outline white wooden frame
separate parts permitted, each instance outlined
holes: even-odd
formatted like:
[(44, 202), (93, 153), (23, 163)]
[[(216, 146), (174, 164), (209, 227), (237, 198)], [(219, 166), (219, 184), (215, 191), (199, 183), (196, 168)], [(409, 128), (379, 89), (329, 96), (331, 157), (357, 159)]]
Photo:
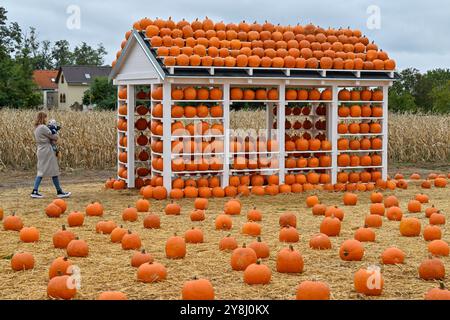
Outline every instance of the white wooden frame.
[[(388, 89), (393, 80), (349, 80), (321, 79), (309, 80), (301, 79), (231, 78), (202, 78), (166, 77), (165, 81), (156, 81), (152, 79), (147, 82), (143, 81), (114, 81), (119, 85), (126, 85), (128, 90), (127, 138), (128, 142), (126, 150), (128, 154), (128, 161), (127, 165), (128, 175), (126, 181), (129, 188), (135, 188), (135, 131), (134, 127), (135, 97), (135, 85), (151, 85), (152, 90), (155, 85), (163, 85), (163, 91), (163, 115), (162, 120), (164, 133), (171, 132), (171, 107), (173, 102), (171, 98), (171, 87), (177, 85), (216, 86), (221, 88), (224, 94), (222, 103), (223, 108), (224, 142), (224, 169), (219, 172), (222, 187), (227, 187), (230, 175), (238, 172), (231, 170), (229, 166), (232, 155), (229, 150), (230, 123), (230, 107), (234, 101), (230, 99), (230, 86), (257, 87), (276, 87), (279, 91), (279, 99), (275, 101), (254, 101), (265, 103), (267, 112), (266, 122), (268, 134), (272, 131), (273, 115), (273, 106), (278, 106), (277, 110), (279, 155), (278, 153), (279, 170), (259, 170), (263, 173), (271, 173), (278, 172), (280, 184), (284, 183), (284, 179), (286, 174), (285, 163), (286, 154), (285, 149), (285, 107), (290, 101), (285, 101), (285, 88), (290, 87), (309, 87), (332, 88), (333, 100), (327, 103), (327, 134), (332, 146), (331, 154), (332, 164), (330, 168), (323, 168), (330, 171), (332, 183), (336, 183), (339, 170), (359, 170), (372, 167), (357, 167), (339, 168), (337, 164), (337, 157), (340, 152), (337, 148), (338, 132), (337, 134), (339, 100), (338, 95), (340, 88), (363, 87), (381, 87), (384, 95), (383, 101), (375, 102), (383, 105), (383, 118), (372, 118), (381, 122), (383, 132), (379, 135), (383, 140), (383, 149), (378, 151), (382, 156), (382, 165), (376, 168), (381, 169), (383, 180), (387, 179), (388, 161)], [(164, 166), (162, 174), (164, 181), (164, 186), (169, 192), (172, 188), (172, 177), (181, 173), (172, 172), (171, 163), (172, 156), (171, 147), (172, 135), (165, 134), (161, 137), (163, 142), (163, 151), (162, 155)], [(300, 172), (314, 169), (308, 168), (289, 170), (291, 172)], [(150, 168), (153, 176), (160, 173)], [(150, 160), (153, 159), (154, 152), (150, 150)], [(360, 150), (351, 153), (366, 152), (371, 152)], [(245, 170), (241, 173), (253, 172), (251, 170)], [(123, 150), (118, 143), (118, 150)], [(153, 109), (154, 101), (150, 100)], [(149, 140), (153, 137), (150, 133)], [(361, 136), (371, 136), (367, 134)]]

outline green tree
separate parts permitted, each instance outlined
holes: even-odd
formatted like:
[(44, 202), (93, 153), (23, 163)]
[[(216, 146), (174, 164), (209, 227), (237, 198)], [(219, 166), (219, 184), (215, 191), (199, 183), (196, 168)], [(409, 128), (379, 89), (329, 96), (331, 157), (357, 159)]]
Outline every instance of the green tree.
[(85, 42), (82, 42), (82, 44), (76, 47), (73, 53), (74, 61), (76, 65), (94, 65), (99, 66), (103, 65), (104, 61), (104, 56), (106, 55), (106, 51), (103, 45), (101, 44), (98, 45), (97, 49), (95, 49), (90, 46)]
[(417, 84), (415, 94), (416, 102), (419, 108), (425, 111), (432, 111), (434, 107), (435, 103), (435, 97), (433, 93), (433, 88), (438, 88), (450, 81), (450, 69), (434, 69), (426, 72), (420, 79)]
[(117, 99), (117, 91), (113, 84), (109, 81), (107, 77), (97, 77), (92, 81), (89, 89), (85, 93), (83, 99), (83, 105), (94, 105), (96, 109), (108, 110), (112, 110), (115, 108)]
[(65, 65), (73, 65), (73, 53), (71, 52), (69, 42), (66, 40), (58, 40), (60, 41), (56, 41), (51, 51), (51, 56), (53, 61), (54, 61), (53, 65), (55, 69), (57, 69), (62, 66)]
[(433, 97), (433, 110), (434, 112), (443, 113), (450, 113), (450, 80), (446, 82), (445, 82), (439, 86), (434, 87), (431, 92), (431, 93)]

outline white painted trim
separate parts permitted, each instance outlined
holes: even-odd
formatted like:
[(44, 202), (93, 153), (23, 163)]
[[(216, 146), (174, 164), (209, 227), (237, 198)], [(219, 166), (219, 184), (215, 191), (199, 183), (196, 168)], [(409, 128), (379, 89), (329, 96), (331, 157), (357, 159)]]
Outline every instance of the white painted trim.
[(229, 185), (230, 167), (230, 83), (225, 83), (222, 87), (224, 103), (223, 101), (223, 117), (224, 137), (224, 141), (223, 174), (221, 183), (222, 189)]
[(279, 144), (279, 154), (278, 158), (279, 162), (279, 183), (284, 185), (285, 179), (285, 161), (286, 157), (285, 150), (285, 124), (286, 118), (285, 114), (286, 106), (285, 94), (286, 86), (283, 82), (278, 88), (279, 94), (279, 99), (277, 111), (277, 128)]
[(127, 153), (128, 167), (127, 165), (128, 175), (127, 183), (129, 188), (135, 188), (135, 111), (134, 113), (135, 107), (135, 87), (132, 85), (127, 85), (127, 95), (128, 99), (127, 103), (127, 145), (128, 143)]
[(388, 174), (388, 150), (389, 128), (389, 123), (388, 118), (389, 120), (388, 101), (389, 87), (387, 86), (383, 86), (383, 114), (382, 127), (383, 139), (382, 143), (383, 147), (382, 156), (382, 178), (383, 180), (387, 180)]
[(171, 192), (172, 187), (171, 149), (172, 149), (171, 142), (172, 141), (171, 136), (171, 91), (172, 85), (168, 82), (164, 82), (163, 85), (163, 122), (163, 174), (164, 186), (167, 190), (167, 192)]

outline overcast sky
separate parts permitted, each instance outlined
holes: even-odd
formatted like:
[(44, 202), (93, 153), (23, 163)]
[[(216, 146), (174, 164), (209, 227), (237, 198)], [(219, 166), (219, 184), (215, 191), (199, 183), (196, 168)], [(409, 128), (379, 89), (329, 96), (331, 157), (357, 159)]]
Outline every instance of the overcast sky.
[[(403, 0), (381, 0), (377, 1), (351, 0), (342, 1), (336, 0), (305, 1), (299, 0), (229, 0), (225, 1), (199, 0), (184, 1), (180, 0), (111, 0), (107, 1), (91, 0), (3, 0), (0, 5), (6, 7), (9, 20), (18, 22), (22, 27), (35, 26), (38, 32), (40, 40), (52, 40), (67, 39), (73, 46), (83, 41), (93, 45), (102, 42), (109, 53), (105, 62), (110, 64), (119, 48), (125, 32), (130, 29), (133, 21), (146, 16), (150, 18), (172, 16), (175, 21), (184, 18), (189, 20), (207, 16), (215, 20), (222, 20), (226, 22), (238, 22), (242, 20), (263, 22), (267, 20), (273, 23), (288, 24), (307, 23), (311, 22), (319, 26), (346, 27), (358, 28), (397, 61), (399, 68), (415, 67), (423, 71), (435, 68), (450, 68), (450, 1), (444, 0), (411, 1)], [(80, 10), (80, 28), (67, 28), (67, 20), (71, 15), (67, 13), (68, 8), (72, 9), (75, 4)], [(380, 11), (380, 28), (367, 27), (367, 21), (377, 22), (377, 7)]]

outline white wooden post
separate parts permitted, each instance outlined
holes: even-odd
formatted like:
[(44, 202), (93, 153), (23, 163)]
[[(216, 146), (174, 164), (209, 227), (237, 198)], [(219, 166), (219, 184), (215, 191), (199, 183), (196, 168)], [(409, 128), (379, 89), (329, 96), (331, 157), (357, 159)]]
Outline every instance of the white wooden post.
[(273, 116), (274, 104), (272, 103), (267, 103), (266, 114), (266, 121), (267, 137), (270, 137), (273, 127), (273, 120), (274, 114)]
[(223, 166), (223, 174), (221, 183), (222, 189), (229, 185), (229, 177), (230, 155), (230, 85), (228, 82), (223, 85), (222, 91), (223, 89), (223, 119), (224, 135)]
[(285, 93), (286, 85), (284, 82), (279, 85), (279, 99), (277, 111), (277, 121), (279, 148), (279, 152), (278, 156), (279, 162), (279, 180), (280, 184), (284, 184), (285, 178), (285, 123), (286, 119), (285, 114), (286, 104)]
[(388, 118), (389, 120), (388, 107), (388, 100), (389, 86), (385, 85), (384, 87), (383, 85), (383, 108), (382, 131), (382, 144), (383, 148), (382, 155), (382, 178), (383, 180), (387, 180), (388, 174), (388, 153), (389, 125)]
[(327, 114), (328, 129), (329, 131), (328, 135), (332, 145), (332, 150), (331, 157), (332, 161), (331, 178), (332, 184), (336, 184), (337, 180), (338, 168), (337, 160), (338, 154), (338, 144), (337, 146), (338, 134), (337, 130), (338, 122), (338, 92), (339, 89), (337, 85), (332, 85), (332, 102), (328, 111)]
[(122, 150), (120, 144), (120, 139), (122, 134), (119, 132), (119, 128), (117, 128), (117, 122), (121, 117), (119, 113), (119, 109), (122, 102), (121, 101), (119, 98), (120, 88), (120, 86), (118, 86), (117, 89), (117, 113), (116, 119), (117, 137), (117, 166), (116, 173), (117, 179), (121, 179), (120, 178), (118, 175), (118, 170), (120, 167), (119, 154), (120, 154)]
[(127, 152), (127, 158), (128, 164), (127, 169), (128, 175), (127, 182), (128, 188), (135, 188), (135, 85), (127, 85), (127, 115), (128, 119), (127, 124), (127, 139), (128, 143)]
[(163, 99), (162, 103), (163, 107), (163, 166), (163, 176), (164, 186), (167, 190), (167, 192), (170, 192), (172, 188), (172, 179), (171, 156), (171, 135), (172, 137), (171, 128), (171, 85), (167, 80), (163, 84)]

